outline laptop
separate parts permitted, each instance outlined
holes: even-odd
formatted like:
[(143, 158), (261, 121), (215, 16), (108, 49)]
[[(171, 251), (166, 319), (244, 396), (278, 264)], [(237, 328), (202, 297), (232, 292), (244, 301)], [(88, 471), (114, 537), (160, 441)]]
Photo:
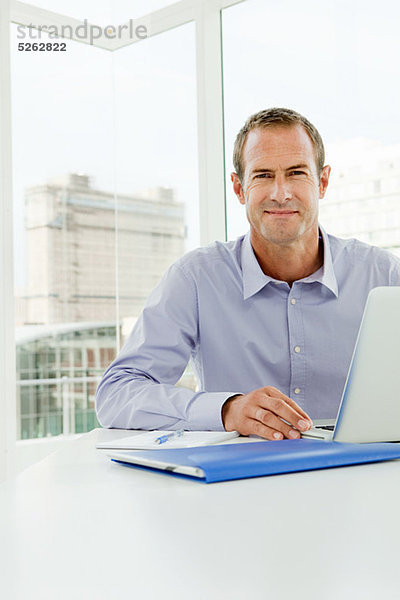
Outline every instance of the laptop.
[(400, 442), (400, 393), (399, 389), (400, 371), (400, 287), (376, 287), (369, 293), (348, 373), (336, 421), (315, 421), (313, 426), (309, 431), (302, 433), (302, 437), (342, 442), (366, 443), (371, 442)]

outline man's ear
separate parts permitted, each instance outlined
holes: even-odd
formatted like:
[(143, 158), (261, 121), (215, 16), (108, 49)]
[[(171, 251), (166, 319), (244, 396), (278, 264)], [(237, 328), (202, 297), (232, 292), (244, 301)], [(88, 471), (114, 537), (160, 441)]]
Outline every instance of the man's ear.
[(321, 199), (324, 197), (326, 190), (328, 186), (330, 174), (331, 172), (331, 168), (329, 165), (325, 165), (322, 170), (320, 177), (319, 190), (319, 198)]
[(232, 172), (231, 175), (231, 179), (233, 186), (234, 191), (239, 200), (239, 202), (243, 205), (245, 205), (245, 197), (240, 179), (236, 172)]

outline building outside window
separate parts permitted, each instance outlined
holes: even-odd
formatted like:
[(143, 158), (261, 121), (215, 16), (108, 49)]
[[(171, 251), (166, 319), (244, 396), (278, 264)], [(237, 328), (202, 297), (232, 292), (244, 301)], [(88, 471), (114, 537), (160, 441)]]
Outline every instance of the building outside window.
[(96, 387), (96, 377), (100, 376), (115, 355), (115, 323), (67, 324), (23, 327), (17, 330), (17, 371), (19, 378), (17, 387), (19, 412), (17, 437), (23, 439), (89, 431), (95, 427), (99, 426), (95, 415), (94, 402)]

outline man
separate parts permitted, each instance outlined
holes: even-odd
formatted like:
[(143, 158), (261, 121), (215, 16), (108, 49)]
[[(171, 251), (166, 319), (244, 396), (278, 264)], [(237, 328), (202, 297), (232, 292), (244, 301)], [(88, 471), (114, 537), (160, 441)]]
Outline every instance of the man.
[[(172, 266), (150, 296), (145, 307), (121, 353), (105, 373), (97, 394), (98, 419), (106, 427), (154, 429), (217, 429), (236, 430), (245, 435), (256, 434), (271, 440), (297, 437), (311, 426), (313, 418), (335, 418), (367, 296), (372, 288), (381, 285), (400, 285), (400, 260), (383, 250), (354, 240), (342, 240), (326, 234), (318, 224), (318, 205), (327, 190), (331, 168), (325, 164), (324, 147), (318, 131), (306, 118), (289, 109), (271, 108), (249, 118), (237, 137), (234, 150), (235, 171), (231, 177), (235, 193), (246, 210), (251, 232), (233, 242), (215, 243), (187, 254)], [(199, 392), (175, 386), (190, 359), (199, 381)]]

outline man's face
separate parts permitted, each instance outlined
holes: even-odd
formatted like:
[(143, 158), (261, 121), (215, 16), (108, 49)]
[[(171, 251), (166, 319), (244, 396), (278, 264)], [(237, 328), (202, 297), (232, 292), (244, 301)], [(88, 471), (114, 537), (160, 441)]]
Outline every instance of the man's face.
[(325, 166), (319, 179), (313, 144), (306, 131), (301, 125), (294, 126), (272, 126), (265, 128), (258, 128), (250, 131), (244, 146), (242, 156), (244, 171), (242, 184), (236, 174), (232, 174), (234, 189), (241, 203), (246, 206), (247, 217), (250, 224), (252, 241), (266, 241), (279, 245), (289, 245), (305, 235), (315, 235), (318, 231), (318, 200), (324, 196), (329, 181), (330, 167)]

